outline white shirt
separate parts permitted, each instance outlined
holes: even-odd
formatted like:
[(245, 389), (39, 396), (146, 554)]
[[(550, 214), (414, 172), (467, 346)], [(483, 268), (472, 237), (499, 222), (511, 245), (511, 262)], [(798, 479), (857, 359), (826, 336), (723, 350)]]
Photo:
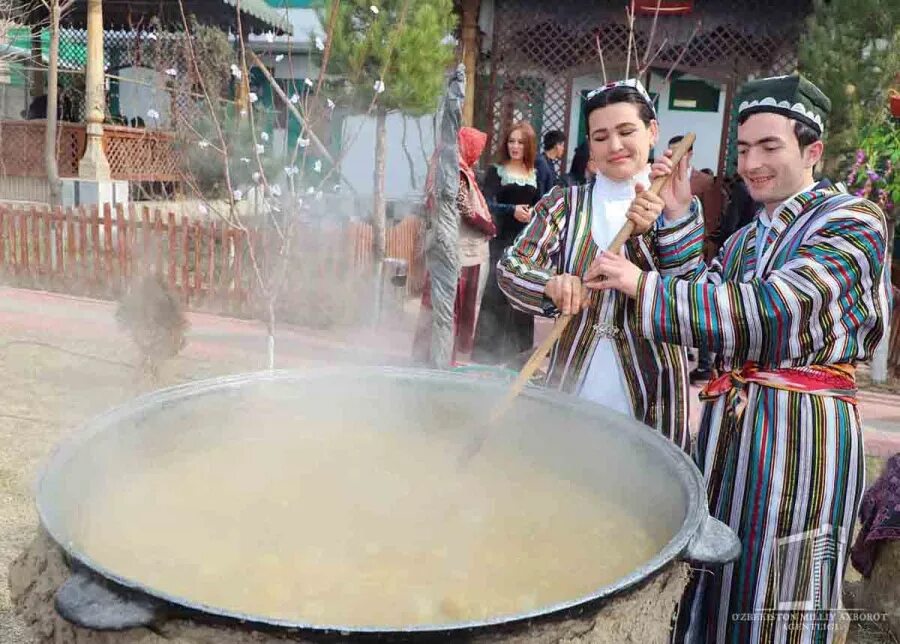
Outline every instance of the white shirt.
[[(650, 188), (649, 167), (628, 181), (614, 181), (601, 174), (597, 174), (592, 193), (591, 232), (594, 243), (601, 249), (607, 248), (626, 221), (626, 213), (635, 196), (634, 185), (639, 182), (646, 188)], [(605, 406), (633, 418), (633, 407), (626, 385), (615, 346), (610, 338), (600, 337), (597, 342), (578, 396)], [(610, 319), (613, 311), (612, 297), (607, 290), (601, 299), (600, 323)]]

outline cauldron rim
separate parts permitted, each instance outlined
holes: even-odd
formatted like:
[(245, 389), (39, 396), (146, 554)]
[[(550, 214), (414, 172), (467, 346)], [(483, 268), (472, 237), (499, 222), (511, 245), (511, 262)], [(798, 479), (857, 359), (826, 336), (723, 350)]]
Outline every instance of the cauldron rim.
[(220, 390), (234, 389), (246, 384), (354, 376), (394, 376), (401, 379), (429, 380), (439, 383), (479, 381), (479, 385), (504, 391), (508, 384), (499, 380), (495, 382), (463, 373), (404, 367), (330, 367), (311, 370), (272, 370), (237, 374), (181, 384), (147, 393), (89, 419), (56, 445), (44, 463), (37, 479), (35, 498), (40, 524), (55, 543), (73, 560), (99, 576), (130, 591), (215, 618), (225, 618), (244, 624), (314, 632), (366, 635), (446, 633), (505, 626), (543, 618), (607, 600), (648, 580), (682, 555), (708, 516), (704, 483), (701, 475), (689, 455), (659, 433), (619, 413), (571, 395), (544, 388), (528, 386), (521, 395), (571, 409), (588, 416), (613, 415), (628, 421), (628, 431), (633, 431), (635, 439), (650, 446), (667, 464), (679, 480), (686, 497), (686, 513), (682, 525), (656, 555), (626, 575), (585, 595), (527, 612), (477, 621), (446, 624), (422, 624), (399, 627), (327, 625), (306, 623), (239, 612), (205, 604), (156, 589), (118, 574), (93, 559), (60, 536), (61, 528), (48, 519), (45, 483), (49, 475), (68, 461), (84, 443), (122, 422), (185, 398)]

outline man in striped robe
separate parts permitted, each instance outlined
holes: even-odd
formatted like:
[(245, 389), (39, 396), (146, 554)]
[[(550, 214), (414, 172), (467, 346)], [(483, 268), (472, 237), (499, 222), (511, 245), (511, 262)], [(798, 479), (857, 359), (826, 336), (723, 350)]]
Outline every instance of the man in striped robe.
[[(870, 359), (889, 322), (889, 300), (885, 270), (886, 223), (883, 213), (871, 202), (833, 190), (829, 182), (815, 183), (812, 171), (824, 152), (821, 137), (830, 102), (813, 84), (798, 75), (752, 81), (742, 88), (738, 133), (738, 169), (754, 200), (763, 204), (755, 220), (730, 237), (710, 266), (701, 265), (692, 276), (674, 277), (640, 269), (622, 257), (602, 253), (586, 275), (588, 287), (617, 290), (634, 298), (642, 334), (647, 338), (707, 349), (717, 354), (718, 376), (700, 394), (705, 403), (694, 457), (706, 480), (711, 513), (734, 529), (743, 544), (738, 562), (697, 575), (679, 613), (679, 636), (690, 642), (830, 642), (834, 638), (851, 533), (864, 485), (864, 456), (854, 374), (856, 363)], [(679, 239), (659, 238), (661, 255), (686, 246)], [(691, 235), (690, 226), (682, 230), (685, 240)]]

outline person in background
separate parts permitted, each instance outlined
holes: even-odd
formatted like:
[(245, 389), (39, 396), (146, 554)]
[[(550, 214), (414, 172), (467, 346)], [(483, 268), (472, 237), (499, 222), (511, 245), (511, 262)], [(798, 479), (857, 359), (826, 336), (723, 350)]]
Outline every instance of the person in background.
[(483, 183), (483, 192), (497, 228), (497, 235), (490, 243), (490, 272), (476, 329), (475, 344), (472, 356), (473, 362), (495, 365), (516, 365), (522, 353), (532, 350), (534, 339), (534, 320), (532, 315), (514, 309), (507, 301), (497, 284), (496, 267), (499, 260), (532, 218), (532, 207), (539, 199), (535, 159), (537, 154), (535, 132), (528, 122), (516, 122), (511, 126), (498, 151), (498, 162), (487, 170)]
[(720, 225), (715, 233), (714, 241), (720, 248), (736, 232), (752, 222), (762, 204), (755, 202), (751, 196), (743, 179), (737, 176), (732, 183), (727, 204)]
[(585, 184), (588, 180), (588, 168), (590, 157), (587, 138), (576, 147), (570, 167), (569, 175), (573, 184)]
[(556, 162), (564, 158), (565, 150), (565, 135), (559, 130), (550, 130), (543, 136), (543, 151), (537, 158), (535, 163), (536, 169), (539, 195), (543, 196), (560, 181), (555, 166)]
[[(489, 241), (497, 232), (486, 201), (477, 183), (474, 168), (485, 146), (487, 135), (474, 128), (464, 126), (460, 128), (458, 135), (459, 181), (456, 204), (459, 215), (459, 229), (458, 248), (460, 272), (454, 309), (454, 328), (453, 363), (460, 355), (471, 354), (473, 349), (474, 334), (482, 298), (489, 274)], [(431, 295), (431, 276), (426, 279), (413, 346), (413, 359), (422, 365), (431, 363), (432, 306)], [(430, 216), (436, 209), (436, 165), (439, 157), (437, 151), (432, 160), (426, 182), (426, 211)]]

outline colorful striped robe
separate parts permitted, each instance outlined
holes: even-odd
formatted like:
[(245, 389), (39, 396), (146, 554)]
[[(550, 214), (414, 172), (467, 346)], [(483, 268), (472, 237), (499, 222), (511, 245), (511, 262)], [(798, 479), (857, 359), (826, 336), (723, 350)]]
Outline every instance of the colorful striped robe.
[[(827, 610), (838, 608), (851, 533), (864, 485), (864, 454), (857, 406), (832, 396), (786, 391), (749, 383), (743, 388), (743, 408), (730, 408), (725, 396), (704, 404), (694, 457), (706, 480), (711, 513), (734, 529), (742, 541), (741, 559), (717, 572), (697, 575), (679, 616), (681, 634), (690, 642), (829, 642), (835, 632), (800, 619), (828, 616)], [(763, 368), (856, 363), (870, 358), (890, 319), (885, 264), (885, 216), (868, 201), (831, 190), (802, 193), (775, 211), (758, 266), (756, 220), (729, 238), (710, 267), (701, 264), (691, 278), (674, 278), (651, 272), (641, 274), (636, 301), (643, 335), (654, 340), (708, 348), (717, 355), (717, 367), (728, 372), (754, 360)], [(790, 612), (791, 627), (768, 610), (804, 608), (812, 613)], [(665, 244), (660, 253), (676, 252)]]
[[(635, 418), (656, 429), (687, 451), (689, 445), (687, 360), (684, 347), (646, 340), (639, 336), (634, 316), (635, 302), (619, 292), (594, 292), (591, 304), (570, 325), (553, 350), (546, 384), (574, 394), (579, 392), (598, 338), (598, 322), (610, 319), (617, 331), (613, 340)], [(591, 236), (591, 203), (593, 184), (570, 188), (556, 187), (535, 206), (532, 219), (498, 264), (497, 276), (500, 287), (514, 307), (535, 315), (552, 316), (556, 311), (544, 294), (546, 283), (554, 275), (562, 272), (582, 276), (599, 251)], [(693, 200), (690, 217), (674, 225), (633, 238), (624, 245), (627, 257), (646, 270), (657, 270), (662, 274), (675, 276), (689, 273), (701, 262), (703, 233), (699, 201)], [(660, 245), (673, 250), (660, 255), (655, 253), (658, 236)]]

